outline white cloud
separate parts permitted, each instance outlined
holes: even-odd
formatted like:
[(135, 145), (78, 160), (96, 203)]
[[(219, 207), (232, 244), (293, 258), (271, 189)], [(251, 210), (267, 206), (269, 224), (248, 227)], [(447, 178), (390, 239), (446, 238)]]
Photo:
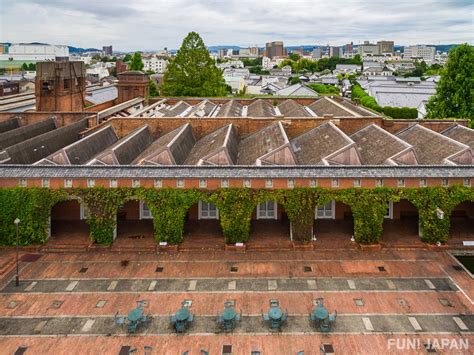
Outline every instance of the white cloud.
[(184, 36), (191, 31), (199, 31), (207, 45), (232, 44), (245, 46), (264, 43), (273, 40), (283, 40), (286, 45), (311, 44), (324, 44), (341, 45), (350, 41), (357, 43), (366, 40), (394, 40), (397, 44), (474, 42), (473, 4), (471, 0), (448, 0), (444, 1), (414, 0), (345, 1), (301, 0), (286, 1), (280, 0), (137, 0), (133, 1), (111, 0), (0, 0), (0, 41), (21, 42), (34, 41), (88, 47), (99, 47), (110, 44), (117, 50), (140, 50), (179, 47)]

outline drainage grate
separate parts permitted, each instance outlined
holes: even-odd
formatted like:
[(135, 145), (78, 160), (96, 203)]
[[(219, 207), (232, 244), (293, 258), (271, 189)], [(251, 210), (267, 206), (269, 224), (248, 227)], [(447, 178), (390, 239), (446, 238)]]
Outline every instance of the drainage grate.
[(24, 346), (19, 346), (21, 347), (18, 347), (14, 354), (15, 355), (21, 355), (25, 354), (26, 350), (27, 352), (28, 347)]
[(38, 260), (42, 255), (40, 254), (24, 254), (20, 259), (20, 261), (27, 262), (34, 262)]
[(445, 298), (439, 298), (439, 301), (443, 306), (448, 307), (453, 307), (453, 306), (449, 300)]
[(222, 351), (222, 355), (231, 355), (232, 353), (232, 345), (223, 345)]
[(155, 270), (155, 272), (159, 273), (163, 272), (164, 268), (162, 267), (157, 267)]
[(462, 271), (464, 270), (462, 266), (458, 265), (452, 265), (453, 269), (457, 271)]
[(334, 348), (332, 344), (322, 344), (320, 350), (325, 354), (333, 354), (334, 352)]
[(408, 302), (404, 299), (398, 299), (399, 306), (400, 305), (406, 307), (408, 307)]
[(360, 307), (364, 306), (365, 304), (364, 300), (359, 298), (355, 298), (357, 299), (354, 299), (355, 304)]
[(58, 300), (54, 300), (51, 305), (50, 308), (57, 309), (59, 309), (62, 305), (64, 301)]
[(435, 347), (430, 343), (426, 343), (425, 345), (424, 343), (425, 350), (426, 348), (427, 353), (437, 353), (437, 351)]
[(80, 269), (79, 272), (80, 273), (86, 273), (88, 269), (87, 267), (84, 267)]
[(310, 266), (304, 266), (304, 272), (312, 272), (312, 267)]
[(239, 267), (234, 266), (230, 267), (230, 272), (238, 272), (238, 268)]
[(386, 270), (384, 266), (378, 266), (379, 273), (380, 272), (386, 272)]

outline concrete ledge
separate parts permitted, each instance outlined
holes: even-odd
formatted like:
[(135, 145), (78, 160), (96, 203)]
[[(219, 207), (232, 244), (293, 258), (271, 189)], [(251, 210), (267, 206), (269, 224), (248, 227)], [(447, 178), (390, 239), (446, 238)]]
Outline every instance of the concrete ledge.
[(381, 244), (360, 244), (359, 242), (359, 248), (363, 251), (374, 251), (383, 249)]
[(225, 245), (225, 249), (226, 251), (230, 251), (245, 252), (247, 247), (245, 243), (242, 243), (242, 245), (230, 244), (226, 243)]

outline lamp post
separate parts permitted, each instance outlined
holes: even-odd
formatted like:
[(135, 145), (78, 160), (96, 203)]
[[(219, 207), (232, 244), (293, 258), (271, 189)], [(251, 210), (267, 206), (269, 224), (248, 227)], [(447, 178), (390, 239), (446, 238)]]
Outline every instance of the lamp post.
[(18, 228), (20, 221), (19, 217), (14, 220), (14, 224), (16, 225), (16, 279), (15, 284), (18, 288), (19, 284), (19, 233)]

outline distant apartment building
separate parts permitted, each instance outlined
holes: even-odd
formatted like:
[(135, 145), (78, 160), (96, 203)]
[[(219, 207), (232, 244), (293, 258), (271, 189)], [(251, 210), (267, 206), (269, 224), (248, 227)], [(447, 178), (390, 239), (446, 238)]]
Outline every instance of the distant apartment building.
[(250, 52), (251, 56), (259, 57), (260, 54), (260, 50), (258, 46), (254, 46), (256, 47), (250, 47)]
[(394, 42), (392, 41), (379, 41), (378, 40), (377, 45), (379, 48), (379, 54), (393, 53), (394, 51)]
[(340, 57), (342, 55), (342, 51), (340, 47), (330, 47), (329, 50), (329, 56), (332, 57)]
[(164, 73), (166, 70), (168, 64), (167, 60), (155, 57), (150, 57), (152, 58), (144, 58), (143, 60), (144, 68), (142, 68), (146, 71), (152, 71), (156, 73)]
[(415, 45), (413, 46), (408, 46), (404, 48), (404, 58), (407, 59), (407, 58), (422, 59), (425, 61), (429, 61), (430, 62), (435, 60), (436, 51), (434, 47), (427, 46), (423, 45)]
[(247, 57), (251, 55), (250, 50), (250, 48), (240, 48), (238, 51), (238, 55), (243, 57)]
[(270, 58), (278, 57), (282, 57), (286, 55), (286, 52), (282, 41), (277, 41), (273, 42), (270, 42), (266, 43), (266, 56)]
[(67, 60), (69, 57), (69, 47), (62, 45), (34, 44), (12, 44), (8, 49), (7, 53), (0, 54), (0, 61), (22, 61), (27, 62), (50, 61), (58, 61)]
[(112, 46), (111, 45), (109, 46), (104, 46), (102, 47), (102, 51), (104, 56), (112, 56), (113, 52)]
[(352, 53), (354, 49), (353, 46), (353, 42), (349, 43), (345, 45), (344, 44), (343, 51), (345, 53)]
[(317, 60), (322, 58), (322, 49), (320, 48), (315, 48), (312, 53), (312, 58)]

